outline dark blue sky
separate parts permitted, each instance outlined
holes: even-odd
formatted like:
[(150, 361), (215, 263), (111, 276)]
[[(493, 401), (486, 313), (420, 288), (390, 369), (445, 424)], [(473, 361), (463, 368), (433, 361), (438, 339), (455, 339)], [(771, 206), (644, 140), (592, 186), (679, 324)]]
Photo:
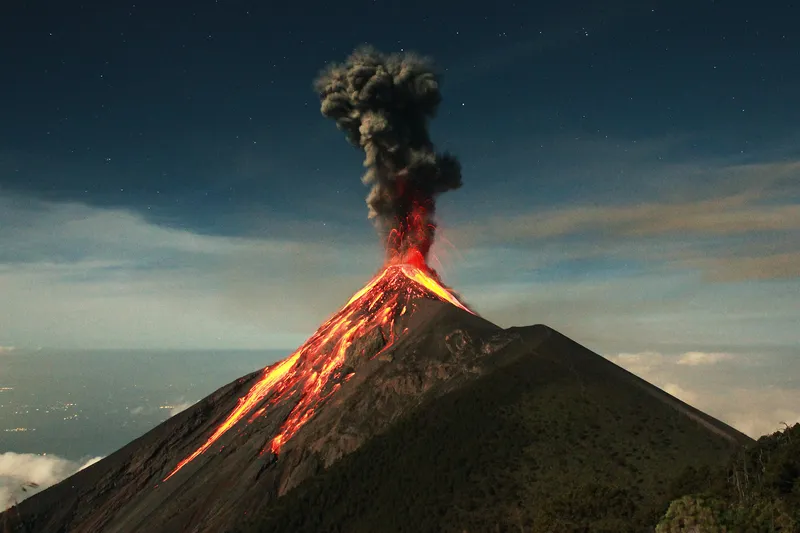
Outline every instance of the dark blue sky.
[[(680, 159), (688, 155), (760, 157), (765, 150), (780, 151), (800, 118), (796, 99), (800, 85), (799, 7), (783, 1), (763, 8), (747, 2), (582, 2), (544, 3), (499, 1), (488, 3), (347, 1), (274, 3), (225, 0), (159, 2), (135, 1), (34, 1), (7, 3), (0, 11), (0, 48), (11, 52), (0, 55), (0, 188), (48, 198), (134, 208), (154, 220), (210, 233), (251, 234), (268, 230), (244, 226), (239, 213), (266, 212), (274, 219), (310, 218), (344, 224), (366, 234), (359, 155), (321, 114), (310, 83), (327, 61), (341, 61), (357, 44), (368, 41), (384, 51), (413, 50), (434, 57), (443, 73), (444, 102), (433, 126), (434, 141), (463, 158), (466, 198), (497, 197), (537, 203), (567, 199), (579, 188), (623, 195), (632, 188), (628, 180), (600, 179), (584, 183), (563, 181), (553, 169), (570, 159), (568, 148), (554, 146), (554, 139), (611, 139), (624, 144), (656, 138), (677, 138), (678, 144), (653, 156)], [(520, 149), (519, 140), (542, 139)], [(541, 173), (524, 173), (537, 165)]]

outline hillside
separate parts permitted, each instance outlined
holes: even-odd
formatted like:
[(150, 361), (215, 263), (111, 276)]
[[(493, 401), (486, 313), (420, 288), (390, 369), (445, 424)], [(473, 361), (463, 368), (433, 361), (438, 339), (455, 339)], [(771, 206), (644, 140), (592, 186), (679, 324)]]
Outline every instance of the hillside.
[(675, 496), (670, 484), (684, 468), (724, 464), (733, 448), (751, 439), (652, 386), (545, 326), (507, 330), (521, 339), (495, 360), (495, 369), (475, 381), (428, 404), (335, 465), (282, 498), (256, 518), (245, 521), (235, 532), (296, 532), (549, 531), (587, 531), (598, 532), (651, 531)]

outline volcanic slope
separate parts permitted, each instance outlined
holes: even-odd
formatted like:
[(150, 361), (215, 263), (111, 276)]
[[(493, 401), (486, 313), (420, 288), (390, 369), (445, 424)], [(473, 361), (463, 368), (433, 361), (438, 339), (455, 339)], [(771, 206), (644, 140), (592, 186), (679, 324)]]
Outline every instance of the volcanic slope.
[(590, 522), (592, 531), (623, 531), (638, 524), (653, 523), (670, 496), (666, 487), (684, 466), (723, 463), (732, 448), (750, 441), (744, 435), (672, 397), (545, 326), (502, 329), (473, 314), (430, 277), (412, 267), (391, 268), (375, 279), (288, 359), (235, 381), (103, 460), (22, 503), (8, 521), (27, 532), (320, 531), (460, 531), (514, 530), (573, 531)]
[(672, 499), (682, 495), (679, 479), (691, 469), (724, 465), (734, 450), (753, 442), (749, 437), (673, 397), (544, 325), (506, 329), (504, 334), (515, 340), (485, 363), (480, 377), (438, 398), (434, 398), (322, 474), (306, 481), (258, 515), (244, 520), (235, 533), (276, 532), (488, 532), (499, 531), (555, 533), (578, 532), (651, 532)]

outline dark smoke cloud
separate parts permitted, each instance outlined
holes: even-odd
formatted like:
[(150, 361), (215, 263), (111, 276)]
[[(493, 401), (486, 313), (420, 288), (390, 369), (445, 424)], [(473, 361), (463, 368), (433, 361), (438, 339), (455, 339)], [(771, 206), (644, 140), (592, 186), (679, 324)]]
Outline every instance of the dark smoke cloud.
[(324, 116), (333, 119), (351, 143), (361, 148), (365, 153), (363, 182), (371, 187), (367, 200), (370, 218), (374, 218), (379, 231), (387, 243), (388, 260), (405, 260), (410, 251), (417, 250), (426, 258), (434, 237), (435, 197), (439, 194), (462, 186), (460, 164), (453, 155), (436, 153), (428, 132), (428, 120), (434, 116), (441, 99), (438, 78), (428, 60), (409, 53), (385, 55), (368, 45), (355, 50), (343, 64), (335, 64), (323, 71), (314, 83), (321, 100), (321, 111)]

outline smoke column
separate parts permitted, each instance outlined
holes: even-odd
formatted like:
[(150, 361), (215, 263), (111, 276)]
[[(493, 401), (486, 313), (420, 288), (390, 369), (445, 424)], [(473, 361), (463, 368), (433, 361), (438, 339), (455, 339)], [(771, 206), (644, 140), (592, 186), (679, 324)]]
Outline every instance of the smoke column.
[(321, 114), (334, 120), (350, 142), (364, 151), (366, 172), (361, 180), (371, 187), (366, 201), (369, 209), (369, 217), (375, 219), (377, 228), (387, 245), (387, 262), (425, 262), (435, 234), (435, 199), (437, 195), (462, 186), (460, 164), (453, 155), (436, 153), (427, 128), (429, 119), (433, 118), (441, 99), (438, 79), (429, 60), (408, 53), (385, 55), (368, 45), (355, 50), (343, 64), (334, 64), (321, 73), (314, 85), (321, 101)]

